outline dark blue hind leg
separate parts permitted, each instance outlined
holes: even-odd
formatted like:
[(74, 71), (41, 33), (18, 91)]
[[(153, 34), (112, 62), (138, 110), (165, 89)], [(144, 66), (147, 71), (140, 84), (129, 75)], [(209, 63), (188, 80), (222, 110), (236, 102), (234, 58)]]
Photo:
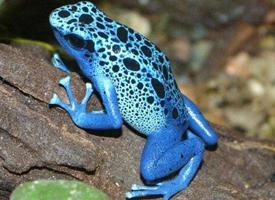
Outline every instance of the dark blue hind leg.
[(212, 145), (216, 144), (218, 140), (218, 136), (215, 132), (214, 130), (207, 121), (202, 114), (195, 104), (187, 97), (185, 96), (183, 96), (185, 104), (186, 107), (189, 115), (189, 126), (190, 130), (204, 140), (204, 142), (208, 145)]
[(127, 199), (142, 196), (163, 196), (163, 200), (168, 200), (172, 196), (187, 187), (194, 176), (202, 160), (204, 149), (204, 144), (200, 138), (188, 131), (188, 136), (186, 140), (181, 141), (181, 135), (179, 131), (165, 129), (150, 135), (144, 148), (141, 161), (141, 173), (146, 182), (151, 183), (159, 179), (167, 176), (174, 172), (180, 170), (179, 174), (173, 179), (166, 181), (157, 183), (156, 185), (150, 186), (142, 186), (134, 184), (132, 187), (132, 191), (126, 194)]

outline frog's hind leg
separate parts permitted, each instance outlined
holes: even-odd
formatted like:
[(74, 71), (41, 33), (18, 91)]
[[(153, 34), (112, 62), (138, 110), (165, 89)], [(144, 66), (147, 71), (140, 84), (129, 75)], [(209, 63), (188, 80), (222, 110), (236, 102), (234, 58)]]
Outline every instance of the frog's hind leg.
[(207, 145), (212, 145), (216, 144), (218, 140), (218, 136), (215, 132), (214, 130), (202, 114), (196, 105), (187, 97), (183, 95), (184, 102), (189, 116), (188, 120), (189, 124), (189, 128), (204, 141)]
[(141, 173), (146, 182), (152, 183), (171, 174), (180, 170), (178, 175), (174, 178), (168, 181), (160, 182), (155, 185), (149, 186), (142, 186), (134, 184), (132, 187), (132, 191), (126, 194), (126, 198), (132, 198), (140, 196), (157, 196), (162, 195), (164, 199), (168, 200), (172, 196), (184, 189), (188, 186), (197, 171), (198, 167), (199, 167), (203, 157), (204, 148), (204, 144), (200, 138), (188, 131), (188, 137), (182, 141), (178, 134), (173, 133), (167, 129), (149, 136), (142, 155), (141, 166)]
[(62, 71), (66, 73), (70, 73), (70, 71), (69, 67), (66, 66), (60, 57), (58, 53), (54, 53), (54, 55), (52, 57), (51, 61), (53, 65), (53, 66)]

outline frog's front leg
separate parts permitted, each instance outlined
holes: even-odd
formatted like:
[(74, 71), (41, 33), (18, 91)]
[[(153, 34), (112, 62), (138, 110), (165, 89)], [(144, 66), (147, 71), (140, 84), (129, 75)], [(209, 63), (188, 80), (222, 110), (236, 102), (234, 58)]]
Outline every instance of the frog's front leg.
[(189, 130), (186, 131), (188, 137), (182, 141), (181, 136), (182, 130), (176, 130), (171, 128), (169, 129), (164, 129), (149, 136), (142, 155), (140, 171), (146, 182), (151, 183), (168, 176), (177, 171), (180, 170), (179, 174), (175, 178), (149, 186), (143, 186), (134, 184), (132, 187), (132, 192), (126, 193), (126, 198), (133, 198), (141, 196), (163, 196), (163, 200), (168, 200), (174, 195), (188, 186), (198, 169), (202, 160), (204, 149), (204, 145), (203, 141)]
[(105, 78), (101, 78), (99, 84), (98, 91), (102, 99), (106, 111), (97, 111), (87, 112), (87, 104), (93, 92), (92, 86), (90, 83), (86, 83), (86, 92), (85, 96), (81, 102), (79, 103), (76, 101), (71, 90), (70, 79), (69, 75), (68, 77), (61, 79), (59, 83), (65, 88), (68, 97), (71, 104), (66, 104), (59, 98), (57, 94), (54, 94), (49, 104), (52, 105), (56, 105), (61, 107), (68, 112), (70, 116), (76, 125), (81, 128), (86, 129), (93, 129), (97, 130), (102, 129), (116, 129), (122, 127), (122, 118), (119, 110), (118, 105), (115, 89), (110, 80)]
[(51, 61), (53, 65), (53, 66), (62, 71), (66, 73), (70, 73), (70, 71), (69, 67), (66, 66), (60, 57), (58, 53), (54, 53), (54, 55), (52, 57)]

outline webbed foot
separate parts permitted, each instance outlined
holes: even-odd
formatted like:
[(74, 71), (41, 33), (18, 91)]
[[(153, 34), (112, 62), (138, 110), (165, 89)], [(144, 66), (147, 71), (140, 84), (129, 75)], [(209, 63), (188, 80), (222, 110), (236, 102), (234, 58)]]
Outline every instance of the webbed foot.
[(168, 200), (177, 193), (186, 187), (188, 186), (179, 185), (175, 178), (175, 180), (174, 180), (163, 182), (162, 182), (152, 186), (148, 186), (142, 185), (133, 184), (131, 188), (132, 192), (127, 192), (126, 194), (126, 198), (129, 199), (130, 199), (143, 196), (163, 196), (163, 200)]
[(77, 115), (86, 112), (87, 105), (90, 98), (93, 93), (93, 91), (91, 83), (86, 83), (86, 93), (84, 97), (80, 103), (78, 103), (73, 95), (70, 82), (71, 78), (72, 77), (68, 76), (59, 81), (59, 84), (64, 87), (67, 95), (69, 99), (69, 104), (64, 103), (59, 97), (58, 95), (54, 93), (52, 98), (49, 103), (50, 106), (54, 105), (59, 106), (68, 112), (73, 119), (77, 118)]

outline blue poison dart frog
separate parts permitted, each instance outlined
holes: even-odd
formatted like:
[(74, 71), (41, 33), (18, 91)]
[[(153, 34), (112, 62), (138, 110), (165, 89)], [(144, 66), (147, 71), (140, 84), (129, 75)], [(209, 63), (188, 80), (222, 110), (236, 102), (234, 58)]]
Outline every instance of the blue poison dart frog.
[[(52, 12), (49, 19), (56, 38), (65, 51), (76, 60), (82, 73), (89, 81), (86, 85), (86, 94), (81, 102), (76, 101), (71, 90), (69, 70), (56, 53), (53, 58), (54, 66), (68, 73), (67, 77), (60, 80), (59, 84), (64, 87), (68, 96), (70, 103), (66, 104), (54, 93), (49, 105), (56, 105), (66, 110), (75, 124), (80, 128), (97, 130), (108, 129), (119, 129), (124, 121), (140, 133), (147, 137), (147, 141), (144, 147), (140, 164), (140, 172), (146, 185), (132, 184), (131, 191), (125, 194), (128, 199), (144, 196), (163, 196), (163, 200), (167, 200), (187, 187), (195, 175), (202, 161), (205, 145), (213, 145), (217, 143), (218, 137), (214, 130), (208, 123), (194, 103), (180, 92), (175, 81), (168, 59), (158, 47), (142, 35), (132, 29), (109, 18), (92, 3), (84, 1), (75, 4), (62, 6)], [(98, 92), (103, 102), (105, 110), (86, 112), (87, 103), (95, 89)], [(171, 174), (176, 175), (171, 178)]]

